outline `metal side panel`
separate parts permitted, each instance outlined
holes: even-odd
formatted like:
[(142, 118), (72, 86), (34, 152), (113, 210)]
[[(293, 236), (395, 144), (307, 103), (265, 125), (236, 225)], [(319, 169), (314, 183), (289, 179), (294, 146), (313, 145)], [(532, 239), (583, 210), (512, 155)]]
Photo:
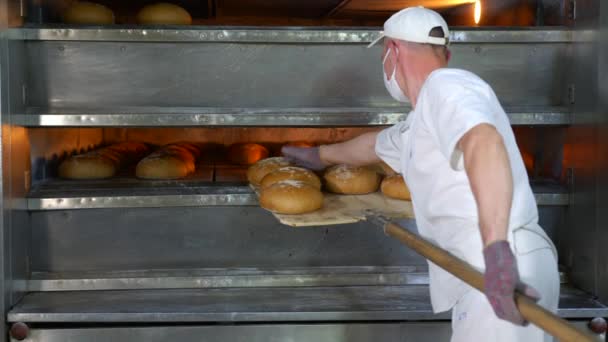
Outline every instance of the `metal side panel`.
[[(23, 199), (29, 183), (29, 145), (25, 134), (26, 128), (11, 126), (11, 114), (16, 111), (22, 111), (24, 103), (22, 86), (25, 82), (24, 49), (24, 41), (9, 41), (0, 37), (0, 118), (1, 122), (0, 135), (0, 156), (1, 160), (0, 169), (1, 180), (0, 187), (0, 288), (2, 300), (0, 304), (0, 316), (4, 319), (6, 311), (24, 295), (24, 280), (28, 277), (29, 218)], [(0, 34), (5, 31), (7, 26), (18, 25), (20, 18), (17, 8), (19, 2), (0, 0)], [(4, 324), (0, 329), (0, 336), (4, 336)]]
[(102, 209), (67, 210), (32, 212), (32, 240), (31, 271), (45, 272), (116, 271), (151, 269), (222, 268), (276, 268), (335, 266), (393, 266), (426, 265), (424, 259), (394, 240), (389, 239), (379, 230), (365, 223), (309, 228), (293, 228), (282, 225), (268, 212), (258, 207), (204, 207), (200, 208), (165, 208), (161, 210), (154, 208)]
[[(58, 210), (31, 212), (32, 231), (30, 265), (33, 272), (96, 272), (165, 269), (251, 268), (275, 269), (308, 267), (393, 266), (415, 266), (426, 265), (426, 260), (394, 239), (389, 239), (378, 229), (365, 222), (350, 224), (309, 228), (295, 228), (282, 225), (268, 212), (258, 207), (246, 206), (218, 206), (214, 207), (135, 208)], [(552, 215), (559, 223), (563, 208), (556, 207), (548, 212), (541, 211), (541, 224), (553, 238)], [(413, 220), (404, 220), (399, 223), (411, 229), (417, 228)]]
[[(5, 322), (5, 313), (10, 306), (12, 294), (9, 283), (11, 278), (10, 271), (10, 262), (8, 262), (8, 254), (7, 250), (10, 245), (9, 235), (7, 233), (8, 228), (5, 224), (5, 217), (6, 213), (4, 208), (6, 187), (5, 177), (6, 171), (6, 164), (9, 160), (8, 155), (5, 149), (5, 143), (8, 141), (7, 136), (8, 130), (4, 122), (6, 122), (8, 117), (8, 73), (9, 69), (8, 64), (8, 43), (6, 39), (0, 38), (0, 119), (2, 123), (0, 131), (0, 175), (2, 179), (0, 182), (0, 199), (2, 200), (0, 204), (0, 244), (1, 248), (0, 259), (0, 319)], [(7, 0), (0, 0), (0, 33), (5, 32), (7, 21), (6, 14), (7, 4)], [(0, 336), (6, 336), (6, 324), (0, 324)]]
[[(605, 71), (606, 59), (600, 53), (601, 44), (598, 40), (590, 42), (584, 41), (576, 41), (571, 45), (573, 62), (570, 66), (569, 75), (576, 89), (576, 100), (573, 106), (573, 124), (567, 129), (565, 145), (565, 167), (571, 170), (572, 179), (570, 204), (568, 211), (567, 223), (560, 232), (558, 240), (561, 261), (568, 269), (567, 271), (572, 282), (586, 291), (598, 295), (606, 289), (605, 281), (600, 282), (600, 275), (606, 273), (606, 222), (602, 220), (606, 212), (602, 183), (605, 181), (605, 126), (606, 108), (600, 105), (606, 101), (606, 82)], [(575, 24), (576, 30), (599, 29), (598, 19), (606, 21), (606, 2), (602, 0), (591, 0), (575, 2), (580, 17)], [(576, 119), (582, 113), (589, 113), (589, 119), (580, 121)], [(604, 17), (599, 17), (602, 10)]]
[(397, 341), (436, 342), (449, 341), (451, 330), (450, 322), (426, 322), (424, 323), (394, 323), (372, 324), (299, 324), (203, 326), (176, 326), (88, 328), (58, 329), (47, 328), (33, 329), (26, 341), (31, 342), (54, 342), (77, 341), (113, 342), (134, 342), (138, 341), (155, 342), (175, 341), (186, 342), (261, 342), (278, 341), (301, 342), (358, 342)]
[(605, 1), (601, 4), (600, 21), (600, 26), (602, 34), (598, 60), (599, 68), (598, 78), (600, 83), (599, 86), (599, 102), (600, 116), (599, 120), (600, 126), (598, 148), (598, 154), (600, 181), (600, 186), (598, 198), (599, 212), (598, 218), (599, 234), (598, 241), (604, 241), (599, 249), (598, 278), (598, 295), (604, 302), (608, 302), (608, 249), (605, 248), (605, 241), (608, 241), (608, 205), (608, 66), (606, 62), (608, 59), (608, 5)]
[[(26, 62), (30, 70), (28, 84), (28, 106), (43, 108), (84, 109), (103, 104), (106, 108), (139, 107), (276, 108), (373, 108), (400, 107), (387, 93), (383, 84), (380, 59), (381, 47), (366, 49), (364, 45), (336, 44), (215, 43), (211, 44), (194, 43), (54, 41), (26, 41), (27, 51)], [(489, 42), (476, 44), (454, 44), (451, 66), (473, 71), (491, 85), (504, 106), (556, 107), (564, 105), (568, 89), (563, 75), (568, 62), (568, 43), (549, 43), (541, 45), (521, 43), (504, 44)]]

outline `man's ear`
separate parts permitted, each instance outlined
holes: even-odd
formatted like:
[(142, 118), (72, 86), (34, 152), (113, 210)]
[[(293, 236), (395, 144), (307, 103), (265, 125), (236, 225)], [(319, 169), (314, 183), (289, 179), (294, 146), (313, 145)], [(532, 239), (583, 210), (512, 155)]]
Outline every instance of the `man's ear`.
[(451, 59), (451, 50), (450, 50), (446, 48), (446, 60), (449, 64), (449, 62)]

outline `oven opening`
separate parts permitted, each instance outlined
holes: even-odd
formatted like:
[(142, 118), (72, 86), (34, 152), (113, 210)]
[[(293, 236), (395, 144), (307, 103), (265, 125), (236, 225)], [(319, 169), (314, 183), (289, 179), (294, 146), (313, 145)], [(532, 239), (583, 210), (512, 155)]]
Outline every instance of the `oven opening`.
[[(367, 132), (381, 129), (387, 126), (367, 126), (363, 127), (232, 127), (146, 128), (28, 128), (23, 138), (30, 147), (31, 183), (34, 189), (55, 186), (67, 189), (85, 191), (90, 184), (102, 184), (108, 187), (136, 188), (141, 187), (161, 189), (168, 186), (184, 187), (202, 185), (247, 185), (246, 173), (249, 166), (261, 159), (281, 156), (281, 147), (286, 145), (305, 146), (315, 146), (347, 140)], [(514, 130), (526, 169), (531, 181), (538, 184), (566, 184), (567, 172), (564, 166), (576, 155), (576, 146), (564, 145), (565, 128), (521, 126), (515, 126)], [(121, 163), (111, 175), (92, 176), (88, 179), (75, 179), (60, 172), (62, 163), (76, 156), (98, 151), (124, 142), (139, 143), (146, 145), (146, 150), (130, 156), (128, 160)], [(161, 176), (150, 179), (137, 174), (137, 166), (140, 161), (169, 145), (176, 144), (194, 144), (201, 153), (196, 156), (195, 169), (182, 176)]]

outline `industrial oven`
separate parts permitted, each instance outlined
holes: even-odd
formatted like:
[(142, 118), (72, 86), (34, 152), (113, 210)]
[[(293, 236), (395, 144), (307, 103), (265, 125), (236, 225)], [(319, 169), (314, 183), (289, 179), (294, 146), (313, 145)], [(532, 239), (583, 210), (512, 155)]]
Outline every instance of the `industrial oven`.
[[(276, 156), (282, 144), (295, 141), (323, 143), (340, 141), (404, 119), (409, 110), (390, 99), (381, 80), (380, 46), (366, 50), (390, 8), (378, 11), (381, 1), (180, 1), (201, 15), (193, 26), (138, 26), (129, 21), (129, 11), (138, 1), (122, 4), (121, 25), (81, 26), (59, 24), (56, 19), (61, 0), (0, 0), (0, 92), (2, 196), (0, 284), (3, 339), (35, 341), (447, 341), (450, 333), (449, 314), (431, 314), (426, 261), (367, 223), (309, 229), (284, 227), (259, 206), (244, 177), (245, 168), (225, 162), (225, 146), (239, 142), (263, 143)], [(470, 18), (472, 6), (466, 2), (448, 1), (440, 8), (451, 27), (452, 66), (471, 70), (490, 83), (510, 116), (538, 202), (541, 224), (558, 247), (562, 282), (559, 315), (586, 329), (592, 318), (608, 316), (608, 192), (606, 188), (608, 93), (608, 48), (602, 39), (608, 23), (608, 3), (598, 0), (484, 1), (483, 19), (477, 26)], [(127, 139), (158, 145), (178, 140), (203, 141), (213, 147), (194, 175), (178, 181), (147, 181), (136, 179), (128, 168), (109, 180), (73, 181), (57, 179), (57, 166), (66, 156)], [(401, 7), (415, 5), (416, 1), (387, 1)], [(250, 16), (247, 11), (256, 6), (262, 9)], [(224, 21), (212, 19), (231, 11)], [(259, 13), (274, 13), (272, 21)], [(402, 224), (415, 227), (413, 220)]]

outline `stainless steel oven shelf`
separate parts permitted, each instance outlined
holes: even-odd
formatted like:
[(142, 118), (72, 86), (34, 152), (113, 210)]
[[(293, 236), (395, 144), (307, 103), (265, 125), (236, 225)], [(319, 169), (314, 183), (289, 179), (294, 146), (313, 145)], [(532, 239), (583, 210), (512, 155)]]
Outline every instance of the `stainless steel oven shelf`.
[(130, 183), (116, 183), (112, 181), (100, 182), (96, 184), (89, 182), (54, 181), (42, 184), (31, 191), (27, 199), (27, 206), (29, 210), (50, 210), (73, 209), (157, 207), (219, 206), (244, 206), (257, 204), (257, 198), (251, 189), (243, 184), (225, 183), (198, 182), (168, 181), (163, 184), (155, 182), (150, 183), (135, 180)]
[(428, 285), (428, 267), (412, 265), (410, 266), (389, 266), (307, 267), (270, 269), (266, 268), (224, 268), (147, 270), (96, 272), (92, 271), (68, 272), (33, 272), (30, 279), (26, 281), (26, 292), (66, 291), (121, 290), (196, 288), (234, 288), (257, 287), (304, 287), (327, 286), (418, 285)]
[[(28, 293), (8, 314), (8, 322), (90, 322), (101, 323), (124, 322), (156, 323), (167, 322), (226, 322), (291, 321), (414, 320), (426, 320), (449, 319), (449, 312), (434, 316), (431, 308), (428, 285), (406, 285), (399, 286), (300, 287), (193, 289), (43, 292)], [(585, 318), (608, 315), (608, 308), (583, 292), (563, 286), (561, 293), (559, 315), (566, 318)]]
[[(391, 125), (405, 119), (410, 109), (402, 107), (384, 108), (276, 108), (272, 109), (254, 108), (212, 108), (174, 107), (170, 108), (154, 107), (131, 107), (126, 108), (92, 109), (56, 109), (30, 108), (23, 114), (14, 114), (11, 118), (13, 124), (30, 127), (66, 127), (143, 126), (274, 126), (350, 126)], [(513, 125), (569, 125), (572, 121), (570, 110), (565, 107), (507, 107), (506, 110)]]
[[(265, 287), (374, 286), (429, 285), (428, 267), (424, 265), (405, 266), (336, 266), (281, 268), (276, 269), (266, 268), (224, 268), (137, 270), (129, 271), (110, 271), (32, 272), (30, 279), (25, 281), (25, 291), (30, 292), (78, 291), (109, 290), (173, 289), (184, 288), (230, 288)], [(560, 283), (565, 284), (567, 280), (565, 273), (560, 272)]]
[[(63, 25), (46, 26), (42, 27), (35, 26), (10, 29), (3, 34), (9, 39), (16, 40), (28, 40), (43, 41), (48, 40), (71, 41), (102, 41), (125, 42), (194, 42), (233, 43), (288, 43), (311, 44), (328, 43), (369, 44), (380, 32), (376, 29), (347, 29), (343, 28), (327, 29), (290, 27), (281, 29), (244, 28), (232, 27), (228, 29), (219, 27), (190, 26), (186, 28), (182, 27), (157, 27), (127, 26), (97, 27), (78, 27)], [(522, 29), (512, 30), (464, 29), (451, 31), (451, 43), (490, 43), (494, 44), (507, 43), (528, 43), (532, 44), (555, 43), (569, 43), (575, 41), (592, 40), (595, 33), (591, 31), (576, 31), (563, 28), (552, 28), (548, 29)]]
[[(217, 206), (254, 206), (258, 204), (257, 198), (249, 186), (243, 183), (223, 183), (201, 182), (196, 180), (151, 182), (134, 179), (121, 179), (117, 182), (113, 180), (87, 181), (75, 181), (53, 180), (43, 182), (35, 186), (27, 196), (27, 210), (55, 210), (78, 209), (111, 208), (164, 207)], [(537, 202), (541, 206), (564, 206), (569, 204), (569, 195), (564, 189), (557, 186), (533, 185)]]

